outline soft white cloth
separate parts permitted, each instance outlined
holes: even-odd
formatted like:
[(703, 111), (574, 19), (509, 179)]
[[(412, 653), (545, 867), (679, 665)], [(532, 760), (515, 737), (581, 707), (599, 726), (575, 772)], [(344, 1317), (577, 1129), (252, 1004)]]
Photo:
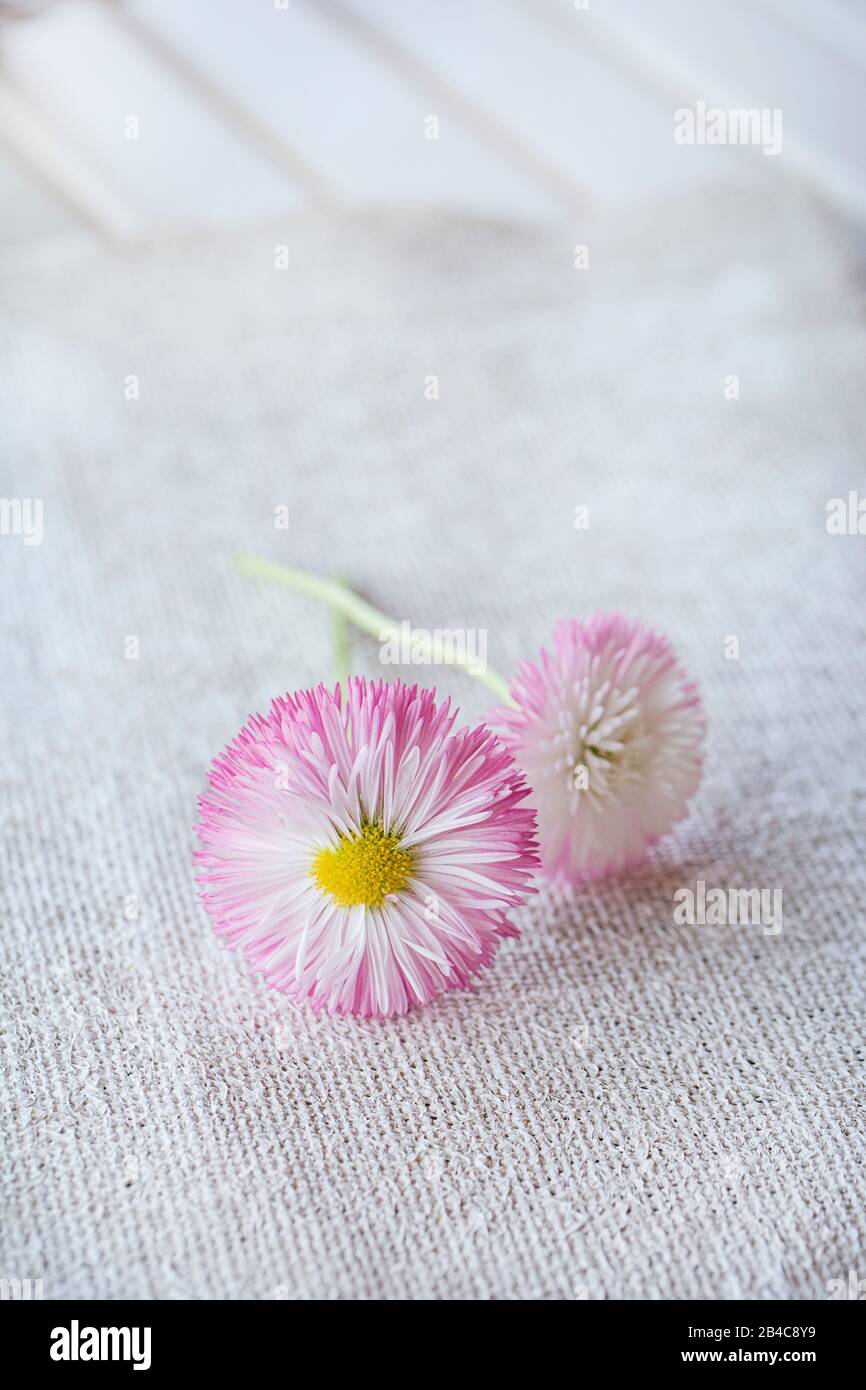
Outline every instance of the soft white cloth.
[[(2, 275), (2, 493), (44, 499), (44, 543), (2, 534), (4, 767), (2, 885), (4, 1195), (0, 1276), (43, 1279), (46, 1297), (824, 1298), (828, 1280), (866, 1272), (862, 1082), (864, 995), (863, 738), (865, 537), (828, 535), (824, 504), (862, 484), (864, 326), (837, 237), (809, 205), (726, 199), (667, 208), (638, 224), (588, 222), (568, 238), (417, 213), (318, 219), (121, 251), (38, 253), (10, 263)], [(209, 759), (272, 694), (331, 676), (329, 616), (309, 600), (237, 577), (231, 562), (241, 548), (349, 577), (376, 603), (419, 625), (487, 629), (490, 662), (505, 670), (548, 638), (556, 617), (618, 607), (667, 631), (704, 689), (710, 730), (706, 775), (691, 817), (640, 872), (579, 891), (542, 889), (474, 995), (455, 995), (395, 1023), (317, 1020), (259, 984), (216, 941), (194, 895), (191, 827)], [(675, 925), (674, 892), (696, 884), (783, 890), (783, 930)], [(485, 690), (458, 673), (414, 671), (457, 697), (468, 718), (484, 714)], [(375, 642), (355, 641), (356, 668), (380, 673)], [(589, 244), (590, 267), (576, 271), (572, 242)], [(290, 268), (275, 269), (275, 247), (287, 244)], [(589, 530), (574, 529), (578, 505), (589, 507)]]

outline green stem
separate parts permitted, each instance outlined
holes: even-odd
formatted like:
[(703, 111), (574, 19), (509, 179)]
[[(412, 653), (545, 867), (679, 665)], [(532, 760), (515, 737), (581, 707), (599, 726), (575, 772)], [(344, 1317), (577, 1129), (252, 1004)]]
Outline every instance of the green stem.
[[(240, 554), (235, 562), (240, 573), (268, 581), (307, 594), (328, 605), (332, 610), (381, 642), (401, 638), (401, 623), (368, 603), (341, 583), (316, 576), (298, 568), (274, 563), (249, 554)], [(502, 676), (489, 668), (479, 670), (471, 667), (468, 661), (446, 651), (440, 639), (433, 639), (425, 652), (433, 664), (450, 664), (466, 670), (483, 682), (504, 702), (511, 703), (507, 683)]]
[[(345, 613), (336, 607), (332, 609), (332, 628), (337, 678), (341, 684), (345, 684), (348, 678), (350, 661), (348, 631), (348, 625)], [(347, 586), (341, 578), (337, 581), (341, 589), (346, 590)]]

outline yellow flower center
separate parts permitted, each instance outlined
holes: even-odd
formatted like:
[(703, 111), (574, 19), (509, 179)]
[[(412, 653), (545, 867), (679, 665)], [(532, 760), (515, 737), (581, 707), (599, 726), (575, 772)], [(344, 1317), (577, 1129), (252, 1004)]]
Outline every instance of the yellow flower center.
[(341, 837), (336, 849), (321, 849), (314, 858), (311, 873), (319, 887), (332, 895), (342, 908), (363, 905), (373, 908), (381, 906), (387, 896), (405, 887), (413, 867), (411, 850), (401, 848), (398, 835), (385, 834), (382, 824), (365, 824), (358, 835)]

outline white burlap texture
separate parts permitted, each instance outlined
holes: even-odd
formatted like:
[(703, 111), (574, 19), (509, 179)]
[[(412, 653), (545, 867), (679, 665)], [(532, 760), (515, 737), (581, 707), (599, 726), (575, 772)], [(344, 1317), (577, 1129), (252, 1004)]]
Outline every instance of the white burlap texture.
[[(15, 258), (2, 274), (2, 494), (44, 500), (43, 542), (2, 534), (4, 767), (3, 826), (3, 1278), (43, 1278), (46, 1297), (227, 1298), (825, 1298), (827, 1281), (866, 1271), (863, 1082), (864, 536), (827, 534), (825, 503), (863, 484), (863, 312), (838, 238), (807, 204), (723, 198), (666, 209), (636, 225), (603, 219), (550, 235), (418, 213), (319, 218), (114, 252), (67, 249)], [(667, 632), (703, 689), (710, 728), (705, 779), (689, 818), (640, 871), (578, 891), (542, 887), (474, 994), (454, 995), (394, 1023), (333, 1020), (295, 1010), (219, 947), (194, 895), (191, 828), (210, 759), (273, 694), (331, 677), (329, 616), (309, 600), (237, 576), (232, 558), (242, 548), (351, 579), (373, 602), (418, 625), (487, 630), (490, 663), (506, 671), (548, 639), (556, 618), (618, 608)], [(697, 883), (782, 891), (783, 930), (674, 924), (674, 892)], [(466, 717), (483, 717), (488, 697), (467, 676), (402, 670), (457, 697)], [(357, 639), (355, 669), (383, 675), (375, 642)], [(574, 242), (589, 245), (589, 268), (574, 269)]]

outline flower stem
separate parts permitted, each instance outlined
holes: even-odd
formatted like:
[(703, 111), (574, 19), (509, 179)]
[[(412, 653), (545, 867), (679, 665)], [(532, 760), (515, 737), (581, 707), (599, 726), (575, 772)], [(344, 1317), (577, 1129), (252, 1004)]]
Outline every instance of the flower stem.
[[(348, 678), (350, 660), (348, 630), (348, 625), (345, 613), (341, 609), (334, 607), (332, 611), (332, 629), (337, 680), (344, 685)], [(347, 586), (341, 577), (337, 582), (342, 590), (346, 590)]]
[[(335, 614), (382, 642), (401, 638), (403, 630), (398, 621), (372, 606), (340, 582), (321, 578), (299, 568), (274, 563), (249, 554), (240, 554), (235, 561), (239, 572), (250, 577), (262, 579), (306, 594), (328, 605)], [(479, 669), (476, 665), (446, 649), (440, 639), (432, 636), (422, 648), (423, 655), (433, 664), (448, 664), (463, 669), (483, 682), (503, 701), (510, 703), (508, 685), (502, 676), (485, 665)], [(344, 629), (342, 639), (337, 635), (338, 655), (341, 667), (347, 665), (347, 648)], [(415, 641), (423, 640), (415, 634)], [(335, 636), (340, 631), (335, 626)]]

